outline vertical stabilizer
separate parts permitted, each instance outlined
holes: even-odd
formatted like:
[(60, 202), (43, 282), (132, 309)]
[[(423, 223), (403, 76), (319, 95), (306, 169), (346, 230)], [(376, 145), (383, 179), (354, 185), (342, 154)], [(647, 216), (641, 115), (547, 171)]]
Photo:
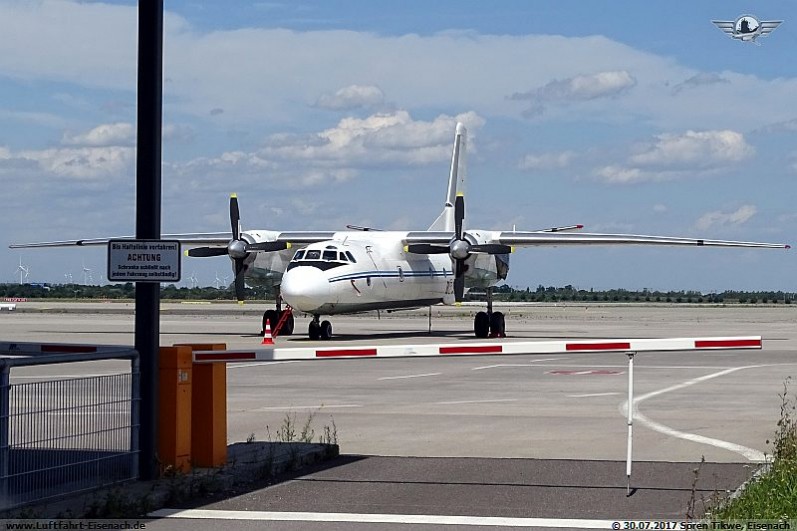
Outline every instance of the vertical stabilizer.
[(465, 167), (465, 158), (467, 139), (467, 130), (463, 123), (457, 123), (452, 155), (450, 171), (445, 201), (443, 210), (439, 216), (428, 230), (439, 231), (455, 231), (455, 226), (454, 207), (457, 194), (464, 195), (465, 179), (466, 174)]

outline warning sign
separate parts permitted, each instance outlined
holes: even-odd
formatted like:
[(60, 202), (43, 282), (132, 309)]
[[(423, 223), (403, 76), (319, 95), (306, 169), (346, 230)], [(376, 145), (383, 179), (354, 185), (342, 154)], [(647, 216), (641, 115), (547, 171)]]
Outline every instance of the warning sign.
[(108, 244), (108, 269), (107, 280), (114, 282), (179, 282), (181, 277), (180, 244), (177, 240), (110, 240)]

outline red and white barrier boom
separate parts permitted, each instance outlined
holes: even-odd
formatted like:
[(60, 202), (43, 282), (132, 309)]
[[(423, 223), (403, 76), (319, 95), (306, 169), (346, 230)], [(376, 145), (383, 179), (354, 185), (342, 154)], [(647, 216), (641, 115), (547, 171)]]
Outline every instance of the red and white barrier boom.
[(557, 341), (521, 341), (511, 342), (399, 345), (354, 346), (336, 347), (274, 347), (243, 350), (215, 351), (194, 351), (194, 363), (220, 362), (284, 361), (347, 358), (426, 357), (477, 355), (501, 355), (548, 354), (582, 352), (630, 352), (719, 350), (728, 349), (762, 349), (762, 340), (760, 336), (728, 337), (649, 339)]
[(512, 341), (500, 343), (475, 343), (365, 346), (337, 347), (276, 347), (247, 350), (219, 351), (197, 351), (193, 353), (195, 363), (311, 360), (328, 359), (342, 359), (460, 356), (477, 355), (504, 355), (615, 352), (627, 353), (628, 359), (628, 375), (627, 460), (626, 464), (627, 494), (631, 494), (633, 415), (633, 367), (635, 353), (642, 352), (727, 350), (745, 349), (750, 350), (762, 348), (762, 338), (758, 336), (735, 337), (603, 340), (559, 341)]

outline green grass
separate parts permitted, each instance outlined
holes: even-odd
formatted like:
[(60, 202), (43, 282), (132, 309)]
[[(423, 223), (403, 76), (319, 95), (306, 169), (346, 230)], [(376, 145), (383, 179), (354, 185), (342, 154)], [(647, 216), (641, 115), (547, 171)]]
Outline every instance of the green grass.
[(784, 390), (781, 396), (781, 414), (772, 444), (773, 448), (771, 463), (759, 476), (748, 483), (739, 496), (718, 505), (716, 509), (709, 511), (706, 516), (714, 520), (735, 520), (753, 518), (763, 520), (781, 520), (797, 518), (797, 399), (788, 393), (791, 380), (790, 376), (784, 384)]

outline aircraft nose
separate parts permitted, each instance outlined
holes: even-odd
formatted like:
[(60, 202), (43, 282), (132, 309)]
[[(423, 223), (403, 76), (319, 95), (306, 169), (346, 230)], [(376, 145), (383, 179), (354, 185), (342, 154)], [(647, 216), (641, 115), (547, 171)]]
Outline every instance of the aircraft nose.
[(300, 266), (287, 271), (283, 276), (281, 284), (281, 293), (284, 300), (292, 307), (304, 312), (311, 313), (322, 305), (328, 302), (330, 293), (330, 286), (328, 281), (321, 270), (311, 266)]

